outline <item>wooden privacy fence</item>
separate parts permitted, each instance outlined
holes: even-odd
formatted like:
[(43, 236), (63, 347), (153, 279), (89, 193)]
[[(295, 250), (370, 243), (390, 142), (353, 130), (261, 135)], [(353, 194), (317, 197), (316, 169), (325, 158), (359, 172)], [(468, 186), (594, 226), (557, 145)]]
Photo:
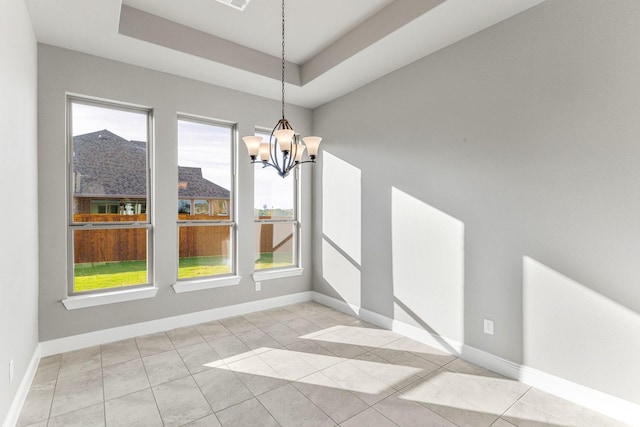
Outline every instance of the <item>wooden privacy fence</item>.
[[(147, 260), (147, 230), (143, 228), (88, 229), (74, 229), (73, 239), (74, 243), (74, 262), (78, 263)], [(138, 222), (145, 223), (147, 219), (147, 214), (129, 215), (107, 214), (74, 214), (74, 223), (127, 222)]]
[(123, 229), (82, 229), (74, 231), (74, 263), (103, 262), (145, 260), (147, 257), (147, 230), (144, 228), (127, 228)]
[[(87, 263), (143, 260), (147, 259), (147, 230), (143, 228), (115, 228), (111, 229), (78, 229), (74, 231), (74, 263)], [(231, 229), (229, 225), (179, 226), (179, 257), (222, 256), (229, 256)], [(259, 235), (258, 242), (260, 253), (289, 252), (293, 250), (293, 235), (287, 232), (285, 236), (278, 232), (274, 237), (274, 224), (263, 224), (255, 228)], [(104, 222), (147, 222), (146, 214), (134, 215), (100, 214), (74, 214), (75, 223)], [(178, 219), (205, 219), (226, 220), (230, 217), (190, 216), (182, 217), (182, 213)]]
[[(259, 253), (261, 254), (278, 252), (283, 253), (287, 252), (292, 254), (293, 248), (293, 234), (290, 223), (256, 223), (254, 230), (257, 236), (257, 240), (256, 244), (259, 248)], [(265, 217), (261, 216), (260, 219), (268, 219), (271, 217)]]
[(217, 226), (179, 226), (179, 258), (206, 256), (229, 256), (231, 228), (229, 225), (221, 225)]
[(130, 215), (108, 214), (73, 214), (74, 222), (77, 223), (109, 222), (138, 222), (145, 223), (147, 220), (147, 215), (145, 214)]

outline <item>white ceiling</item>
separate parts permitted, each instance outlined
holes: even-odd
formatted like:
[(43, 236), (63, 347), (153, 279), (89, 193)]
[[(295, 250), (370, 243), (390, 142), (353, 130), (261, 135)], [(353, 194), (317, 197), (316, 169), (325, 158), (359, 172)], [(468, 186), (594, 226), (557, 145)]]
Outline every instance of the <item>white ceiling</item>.
[[(252, 0), (242, 13), (215, 0), (26, 0), (37, 39), (41, 42), (276, 99), (280, 98), (281, 0)], [(286, 7), (287, 102), (313, 108), (347, 93), (388, 73), (540, 3), (545, 0), (288, 0)]]

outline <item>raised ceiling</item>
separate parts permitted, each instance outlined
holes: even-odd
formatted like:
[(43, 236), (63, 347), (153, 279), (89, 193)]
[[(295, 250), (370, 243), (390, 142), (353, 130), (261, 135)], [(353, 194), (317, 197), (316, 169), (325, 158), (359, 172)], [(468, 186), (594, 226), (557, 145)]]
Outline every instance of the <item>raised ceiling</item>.
[[(49, 44), (276, 99), (280, 98), (281, 0), (252, 0), (242, 12), (214, 0), (26, 0), (38, 41)], [(286, 12), (287, 102), (313, 108), (349, 92), (388, 73), (540, 3), (545, 0), (287, 0)]]
[[(249, 3), (243, 12), (210, 0), (168, 1), (145, 0), (123, 0), (124, 4), (192, 28), (265, 53), (277, 57), (281, 56), (281, 0), (255, 0)], [(287, 59), (295, 64), (302, 64), (320, 52), (391, 3), (394, 0), (290, 0), (286, 3)]]

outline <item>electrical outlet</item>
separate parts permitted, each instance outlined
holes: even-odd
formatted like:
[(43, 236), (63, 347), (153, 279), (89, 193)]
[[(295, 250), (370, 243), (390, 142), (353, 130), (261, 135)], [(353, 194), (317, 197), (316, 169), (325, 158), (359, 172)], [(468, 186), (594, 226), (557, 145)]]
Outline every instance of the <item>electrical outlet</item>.
[(10, 384), (13, 380), (14, 374), (14, 361), (12, 358), (9, 363), (9, 380)]
[(261, 291), (261, 282), (257, 281), (259, 282), (255, 282), (255, 290), (257, 291)]
[(494, 335), (494, 321), (488, 319), (484, 319), (484, 333), (491, 335)]

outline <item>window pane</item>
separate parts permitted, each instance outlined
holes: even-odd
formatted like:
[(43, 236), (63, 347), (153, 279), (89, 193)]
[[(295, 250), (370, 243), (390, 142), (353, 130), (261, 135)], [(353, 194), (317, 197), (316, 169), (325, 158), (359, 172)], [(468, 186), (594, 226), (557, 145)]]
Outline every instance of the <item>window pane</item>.
[(179, 226), (179, 267), (178, 278), (183, 279), (231, 273), (231, 225), (201, 225), (199, 226)]
[(125, 221), (147, 222), (147, 205), (148, 169), (147, 164), (148, 126), (148, 113), (144, 111), (125, 110), (81, 103), (71, 102), (72, 127), (73, 167), (71, 179), (73, 188), (73, 223)]
[(256, 246), (255, 267), (256, 270), (291, 266), (296, 264), (295, 249), (295, 235), (296, 223), (280, 223), (276, 224), (262, 223), (255, 223)]
[(178, 203), (178, 213), (180, 217), (180, 214), (190, 215), (191, 209), (191, 204), (190, 200), (179, 200)]
[(255, 181), (254, 192), (254, 211), (255, 219), (294, 219), (294, 172), (284, 178), (280, 177), (272, 167), (264, 168), (256, 163), (254, 177)]
[(84, 292), (104, 289), (117, 288), (148, 283), (147, 254), (147, 228), (112, 228), (110, 229), (84, 230), (73, 230), (74, 256), (74, 277), (73, 288), (74, 292)]
[(178, 220), (214, 220), (229, 219), (229, 215), (232, 163), (231, 149), (232, 135), (232, 127), (179, 119), (178, 124), (178, 170), (179, 174), (178, 191), (179, 202), (178, 209)]

